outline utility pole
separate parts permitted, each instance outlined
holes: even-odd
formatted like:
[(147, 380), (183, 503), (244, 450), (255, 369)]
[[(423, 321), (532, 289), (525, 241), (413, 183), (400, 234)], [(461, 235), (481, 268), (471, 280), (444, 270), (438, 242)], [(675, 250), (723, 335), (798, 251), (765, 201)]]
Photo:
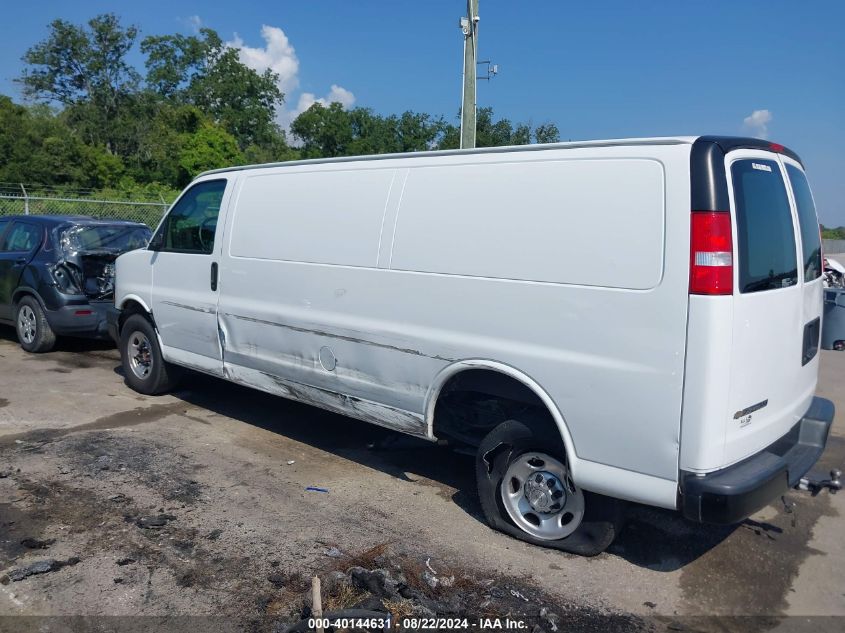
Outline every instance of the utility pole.
[(464, 58), (460, 142), (460, 148), (474, 148), (476, 141), (476, 112), (477, 62), (478, 12), (479, 0), (467, 0), (467, 17), (461, 19), (460, 24), (464, 37)]

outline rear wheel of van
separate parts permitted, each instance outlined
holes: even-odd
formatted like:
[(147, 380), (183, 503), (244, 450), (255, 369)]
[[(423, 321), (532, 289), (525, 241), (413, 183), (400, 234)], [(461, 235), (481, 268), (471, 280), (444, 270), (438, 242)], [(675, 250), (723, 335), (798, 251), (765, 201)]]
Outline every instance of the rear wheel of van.
[(476, 456), (476, 476), (480, 501), (486, 519), (493, 528), (530, 543), (587, 556), (599, 554), (609, 546), (622, 527), (623, 504), (615, 499), (581, 490), (573, 482), (566, 464), (565, 452), (559, 435), (545, 419), (507, 420), (493, 429), (482, 441)]
[(159, 395), (172, 389), (178, 378), (179, 368), (164, 361), (155, 330), (151, 322), (139, 313), (128, 317), (120, 331), (120, 350), (125, 380), (130, 387), (139, 392), (148, 395)]
[(17, 334), (21, 347), (28, 352), (41, 353), (52, 350), (56, 342), (56, 337), (38, 300), (31, 296), (25, 296), (16, 304), (15, 315), (15, 322)]

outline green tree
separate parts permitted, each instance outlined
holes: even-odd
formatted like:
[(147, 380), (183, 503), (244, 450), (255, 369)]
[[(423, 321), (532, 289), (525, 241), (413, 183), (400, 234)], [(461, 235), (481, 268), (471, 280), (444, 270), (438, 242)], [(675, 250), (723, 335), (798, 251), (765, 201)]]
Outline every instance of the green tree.
[(822, 239), (845, 239), (845, 227), (830, 228), (820, 224)]
[(112, 185), (118, 181), (124, 172), (124, 167), (120, 158), (109, 153), (101, 146), (87, 145), (47, 106), (26, 107), (14, 104), (10, 98), (0, 95), (0, 181), (33, 183), (96, 188)]
[[(545, 123), (534, 128), (530, 123), (519, 123), (515, 125), (508, 119), (495, 120), (493, 109), (489, 107), (478, 108), (476, 127), (476, 147), (487, 147), (517, 145), (523, 145), (533, 143), (549, 143), (559, 141), (560, 133), (555, 123)], [(448, 125), (440, 145), (440, 149), (455, 149), (459, 147), (460, 137), (460, 130), (458, 126)]]
[[(344, 109), (339, 103), (317, 103), (297, 117), (290, 128), (302, 147), (291, 148), (276, 121), (277, 109), (285, 102), (276, 75), (269, 70), (259, 73), (243, 64), (237, 50), (226, 46), (215, 30), (203, 29), (196, 35), (171, 34), (143, 38), (140, 47), (146, 70), (145, 82), (127, 59), (140, 34), (135, 26), (123, 26), (117, 16), (106, 12), (79, 26), (60, 19), (50, 23), (47, 37), (30, 48), (23, 57), (27, 66), (19, 78), (26, 96), (36, 101), (36, 106), (21, 106), (0, 94), (0, 180), (130, 191), (159, 192), (182, 185), (203, 170), (246, 162), (266, 162), (304, 158), (406, 152), (458, 147), (459, 130), (441, 117), (410, 111), (397, 115), (380, 115), (367, 108)], [(552, 122), (536, 126), (495, 118), (491, 108), (481, 108), (478, 114), (478, 146), (486, 146), (557, 141), (560, 133)]]
[(237, 50), (225, 46), (218, 34), (211, 29), (203, 28), (197, 36), (171, 35), (145, 37), (141, 43), (141, 51), (146, 54), (147, 83), (160, 97), (178, 102), (196, 105), (235, 137), (242, 150), (251, 145), (264, 146), (277, 146), (284, 137), (275, 120), (277, 109), (284, 103), (284, 96), (278, 86), (278, 75), (267, 69), (261, 74), (242, 63)]
[(331, 157), (349, 155), (351, 146), (354, 136), (351, 115), (338, 103), (332, 103), (326, 106), (316, 102), (307, 110), (299, 115), (291, 124), (291, 131), (302, 143), (300, 150), (302, 158)]
[(236, 140), (233, 136), (219, 126), (209, 122), (204, 122), (193, 134), (185, 134), (182, 139), (182, 146), (179, 155), (179, 164), (180, 170), (179, 185), (183, 186), (201, 172), (211, 169), (220, 168), (243, 163), (243, 156), (240, 151)]
[(135, 42), (138, 32), (135, 26), (123, 27), (116, 15), (108, 13), (97, 16), (88, 21), (87, 26), (78, 26), (63, 20), (55, 20), (50, 24), (48, 37), (30, 48), (22, 58), (28, 65), (19, 79), (25, 95), (43, 103), (57, 103), (73, 109), (89, 123), (86, 128), (88, 142), (104, 145), (109, 152), (116, 153), (117, 145), (115, 135), (118, 125), (118, 114), (137, 91), (140, 78), (136, 70), (127, 62), (126, 57)]
[(136, 132), (137, 150), (127, 161), (128, 172), (134, 180), (140, 183), (166, 183), (173, 186), (180, 186), (184, 178), (184, 173), (180, 165), (180, 157), (186, 138), (197, 132), (208, 119), (199, 109), (194, 106), (159, 100), (146, 109), (143, 129)]
[(557, 125), (551, 122), (547, 122), (536, 127), (533, 131), (533, 135), (535, 143), (554, 143), (560, 141), (560, 133)]
[(302, 142), (301, 155), (307, 158), (417, 151), (436, 148), (447, 127), (441, 118), (422, 113), (408, 111), (400, 115), (381, 116), (366, 108), (344, 109), (340, 103), (332, 103), (327, 106), (317, 102), (293, 121), (290, 132)]

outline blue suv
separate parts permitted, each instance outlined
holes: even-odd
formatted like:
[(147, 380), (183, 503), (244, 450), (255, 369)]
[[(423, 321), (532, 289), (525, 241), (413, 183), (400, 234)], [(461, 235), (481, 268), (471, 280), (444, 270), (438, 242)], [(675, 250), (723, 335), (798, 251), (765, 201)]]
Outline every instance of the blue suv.
[(77, 216), (0, 216), (0, 323), (15, 325), (21, 347), (30, 352), (46, 352), (53, 348), (57, 335), (107, 338), (106, 308), (113, 303), (114, 281), (114, 261), (122, 253), (147, 246), (152, 231), (145, 224)]

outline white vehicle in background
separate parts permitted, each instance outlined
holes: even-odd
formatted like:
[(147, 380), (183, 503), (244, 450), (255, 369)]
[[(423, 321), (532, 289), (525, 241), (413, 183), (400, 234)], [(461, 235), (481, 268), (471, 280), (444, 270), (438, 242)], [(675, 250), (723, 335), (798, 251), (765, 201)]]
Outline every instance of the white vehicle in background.
[(129, 386), (147, 395), (166, 392), (184, 367), (431, 440), (439, 439), (475, 448), (478, 490), (484, 514), (493, 527), (531, 543), (589, 555), (605, 550), (621, 527), (623, 500), (678, 510), (692, 521), (738, 523), (799, 483), (823, 452), (834, 413), (831, 402), (815, 397), (823, 287), (818, 221), (801, 161), (784, 147), (753, 139), (687, 137), (607, 141), (305, 161), (218, 170), (200, 175), (173, 205), (148, 247), (117, 259), (115, 308), (109, 315)]
[(836, 260), (825, 256), (824, 261), (824, 284), (826, 287), (837, 288), (841, 288), (845, 287), (845, 267)]

